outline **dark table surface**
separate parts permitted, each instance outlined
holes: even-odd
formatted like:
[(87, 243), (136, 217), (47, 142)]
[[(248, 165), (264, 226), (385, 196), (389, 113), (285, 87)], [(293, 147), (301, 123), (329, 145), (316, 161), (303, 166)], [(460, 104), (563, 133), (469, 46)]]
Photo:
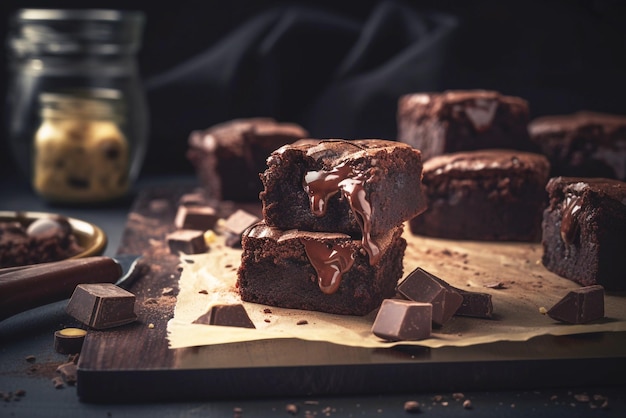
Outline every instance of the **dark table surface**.
[[(469, 387), (462, 391), (462, 396), (451, 392), (426, 392), (389, 394), (373, 396), (299, 397), (259, 399), (212, 400), (191, 402), (136, 404), (92, 404), (79, 401), (75, 386), (54, 387), (55, 366), (65, 361), (67, 356), (56, 353), (53, 346), (53, 332), (68, 323), (68, 317), (64, 310), (67, 300), (27, 311), (0, 322), (0, 417), (43, 417), (66, 416), (144, 417), (161, 416), (167, 417), (224, 416), (258, 417), (273, 416), (291, 416), (286, 407), (292, 404), (298, 407), (297, 416), (378, 417), (411, 415), (404, 410), (405, 401), (418, 401), (421, 406), (421, 415), (442, 417), (463, 415), (497, 417), (577, 417), (581, 416), (626, 417), (626, 376), (621, 386), (534, 387), (521, 387), (515, 390), (476, 391)], [(111, 206), (94, 208), (53, 207), (40, 200), (24, 182), (4, 179), (0, 183), (0, 210), (24, 210), (54, 212), (91, 222), (101, 227), (109, 237), (105, 255), (114, 255), (121, 239), (132, 199)], [(193, 185), (194, 179), (187, 177), (140, 178), (137, 188), (166, 184), (180, 184)], [(463, 400), (471, 401), (471, 408), (463, 408)], [(35, 363), (26, 360), (30, 355), (35, 357)], [(600, 407), (604, 399), (608, 399), (607, 405)]]

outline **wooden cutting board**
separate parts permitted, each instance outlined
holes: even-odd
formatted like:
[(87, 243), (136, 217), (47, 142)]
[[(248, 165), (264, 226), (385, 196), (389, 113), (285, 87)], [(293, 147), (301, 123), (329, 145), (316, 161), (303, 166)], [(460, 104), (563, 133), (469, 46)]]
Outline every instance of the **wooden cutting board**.
[[(137, 296), (136, 311), (138, 319), (135, 323), (111, 330), (89, 332), (80, 355), (77, 386), (79, 398), (87, 402), (117, 402), (170, 401), (281, 396), (300, 396), (397, 393), (476, 390), (535, 389), (558, 386), (610, 385), (622, 383), (626, 368), (626, 333), (599, 333), (560, 337), (544, 336), (525, 342), (502, 342), (465, 347), (446, 347), (431, 349), (420, 347), (402, 347), (383, 349), (369, 349), (293, 339), (269, 340), (169, 350), (166, 336), (167, 322), (173, 316), (179, 275), (179, 258), (165, 250), (162, 244), (167, 233), (174, 230), (173, 222), (179, 197), (190, 189), (168, 187), (144, 190), (137, 198), (129, 214), (119, 253), (143, 253), (140, 275), (129, 290)], [(259, 213), (260, 205), (248, 205), (245, 209)]]

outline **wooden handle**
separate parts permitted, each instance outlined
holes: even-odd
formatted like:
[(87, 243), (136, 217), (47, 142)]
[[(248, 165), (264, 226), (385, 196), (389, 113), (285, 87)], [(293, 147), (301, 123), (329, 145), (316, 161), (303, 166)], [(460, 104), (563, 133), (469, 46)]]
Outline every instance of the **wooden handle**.
[(122, 274), (122, 269), (118, 263), (110, 257), (97, 256), (78, 259), (73, 259), (57, 262), (40, 264), (5, 272), (0, 271), (0, 321), (18, 313), (40, 306), (69, 298), (78, 284), (95, 283), (115, 283)]

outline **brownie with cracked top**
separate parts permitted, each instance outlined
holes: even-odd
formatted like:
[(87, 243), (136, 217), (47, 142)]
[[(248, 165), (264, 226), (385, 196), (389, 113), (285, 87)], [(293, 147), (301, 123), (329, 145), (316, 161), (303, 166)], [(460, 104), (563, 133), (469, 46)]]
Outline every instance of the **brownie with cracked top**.
[(284, 231), (260, 222), (245, 231), (242, 240), (243, 252), (239, 269), (237, 284), (242, 300), (274, 306), (317, 311), (346, 315), (364, 315), (379, 307), (383, 299), (394, 297), (396, 284), (403, 274), (403, 257), (407, 242), (402, 236), (402, 226), (391, 229), (378, 239), (382, 256), (373, 264), (359, 241), (345, 234), (330, 232), (312, 232), (293, 230)]
[(267, 162), (268, 167), (262, 175), (264, 190), (260, 195), (263, 206), (263, 216), (268, 225), (285, 230), (294, 229), (323, 232), (329, 231), (343, 233), (356, 237), (362, 237), (365, 248), (375, 251), (376, 242), (371, 237), (383, 234), (425, 211), (425, 201), (421, 186), (422, 165), (420, 151), (408, 145), (393, 141), (374, 139), (356, 140), (305, 140), (284, 146), (272, 153)]
[(582, 111), (573, 114), (544, 116), (534, 119), (529, 125), (530, 138), (540, 147), (542, 153), (547, 156), (551, 163), (551, 177), (561, 176), (578, 177), (601, 177), (610, 178), (626, 181), (626, 116), (586, 111)]
[(529, 120), (529, 107), (527, 101), (519, 97), (504, 95), (496, 91), (482, 90), (450, 90), (442, 92), (413, 93), (401, 96), (398, 101), (397, 112), (397, 137), (399, 141), (409, 144), (422, 151), (424, 161), (441, 154), (481, 149), (501, 148), (536, 152), (536, 147), (529, 138), (527, 127)]
[(549, 195), (549, 206), (544, 210), (542, 229), (542, 240), (543, 250), (542, 263), (549, 270), (584, 286), (601, 285), (607, 290), (626, 290), (626, 256), (626, 183), (614, 179), (596, 178), (556, 177), (550, 179), (546, 187)]
[(270, 153), (281, 146), (308, 136), (308, 132), (298, 124), (279, 122), (270, 118), (250, 118), (248, 119), (236, 119), (215, 125), (205, 130), (198, 130), (191, 132), (188, 141), (187, 157), (193, 166), (199, 181), (208, 197), (220, 200), (247, 201), (258, 201), (258, 196), (263, 187), (258, 174), (265, 170), (265, 162)]
[(428, 202), (428, 209), (421, 215), (412, 219), (409, 226), (413, 234), (443, 238), (488, 241), (539, 241), (541, 237), (541, 224), (543, 210), (547, 201), (545, 186), (548, 180), (549, 164), (546, 156), (520, 151), (497, 149), (453, 153), (434, 157), (424, 163), (423, 182)]

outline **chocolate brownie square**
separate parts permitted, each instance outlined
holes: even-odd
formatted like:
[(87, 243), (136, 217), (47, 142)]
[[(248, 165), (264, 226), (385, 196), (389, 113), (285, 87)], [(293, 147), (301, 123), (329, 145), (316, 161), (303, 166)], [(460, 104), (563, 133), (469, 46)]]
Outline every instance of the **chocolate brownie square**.
[(243, 252), (238, 274), (237, 284), (242, 300), (257, 303), (280, 307), (318, 311), (346, 315), (364, 315), (379, 307), (383, 299), (393, 297), (397, 283), (403, 272), (403, 257), (407, 242), (402, 237), (402, 226), (390, 230), (379, 239), (382, 256), (376, 264), (372, 265), (360, 242), (342, 233), (308, 232), (295, 230), (283, 231), (261, 222), (245, 231), (242, 241)]
[(236, 119), (213, 126), (205, 130), (194, 131), (189, 135), (187, 157), (195, 169), (196, 174), (208, 197), (220, 200), (247, 201), (258, 201), (258, 195), (263, 187), (259, 179), (259, 173), (265, 170), (265, 162), (270, 153), (281, 146), (308, 136), (308, 132), (298, 124), (278, 122), (270, 118), (252, 118), (248, 119)]
[(543, 210), (547, 202), (545, 187), (548, 180), (549, 164), (545, 156), (538, 154), (511, 150), (492, 149), (454, 153), (434, 157), (424, 163), (423, 182), (428, 202), (428, 208), (424, 213), (410, 220), (410, 231), (415, 234), (451, 239), (461, 239), (487, 241), (539, 241), (541, 237), (541, 225)]
[(263, 216), (268, 225), (284, 230), (295, 229), (322, 232), (338, 232), (361, 238), (371, 257), (376, 258), (376, 240), (371, 238), (386, 233), (425, 210), (425, 201), (421, 187), (422, 164), (420, 152), (406, 144), (378, 139), (357, 140), (307, 140), (284, 146), (272, 153), (267, 162), (268, 167), (262, 175), (264, 190), (260, 195), (263, 206)]
[(626, 290), (626, 216), (626, 183), (614, 179), (594, 178), (557, 177), (550, 179), (546, 187), (549, 195), (549, 206), (544, 210), (542, 229), (542, 241), (544, 252), (541, 260), (547, 269), (584, 286), (601, 285), (607, 290)]
[(531, 138), (540, 148), (542, 153), (547, 156), (551, 164), (551, 177), (563, 176), (576, 177), (601, 177), (610, 178), (626, 181), (626, 116), (592, 112), (583, 111), (572, 114), (545, 116), (534, 119), (529, 125), (529, 131)]
[(424, 161), (441, 154), (491, 148), (498, 148), (535, 151), (536, 147), (530, 140), (527, 128), (529, 120), (529, 109), (527, 101), (519, 97), (503, 95), (496, 91), (478, 90), (452, 90), (439, 93), (414, 93), (399, 97), (397, 113), (397, 139), (421, 150)]

